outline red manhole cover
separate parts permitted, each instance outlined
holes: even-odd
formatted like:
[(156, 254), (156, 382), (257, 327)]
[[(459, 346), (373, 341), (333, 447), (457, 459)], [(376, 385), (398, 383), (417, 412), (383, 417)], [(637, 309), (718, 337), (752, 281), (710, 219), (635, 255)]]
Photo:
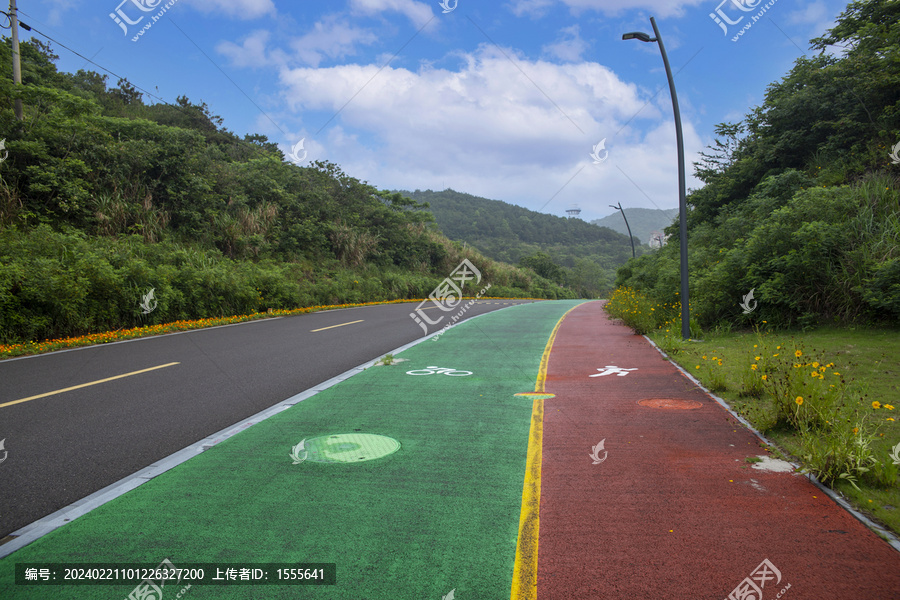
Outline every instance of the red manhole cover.
[(701, 408), (702, 404), (695, 401), (672, 398), (650, 398), (641, 400), (637, 403), (643, 406), (654, 408), (671, 409), (681, 409), (688, 410)]

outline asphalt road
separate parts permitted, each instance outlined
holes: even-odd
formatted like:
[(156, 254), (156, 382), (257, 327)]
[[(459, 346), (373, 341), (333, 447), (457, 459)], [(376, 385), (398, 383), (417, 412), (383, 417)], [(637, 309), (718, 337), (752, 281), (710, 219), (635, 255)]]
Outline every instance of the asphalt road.
[[(218, 431), (365, 362), (421, 337), (424, 331), (409, 317), (416, 304), (396, 304), (346, 309), (258, 321), (59, 352), (0, 362), (0, 439), (5, 439), (6, 459), (0, 465), (0, 539), (22, 527), (64, 507)], [(463, 319), (528, 301), (480, 300), (465, 313)], [(49, 393), (117, 376), (112, 380), (57, 393)], [(49, 395), (9, 405), (4, 404), (44, 394)], [(429, 328), (429, 335), (440, 329), (440, 324)]]

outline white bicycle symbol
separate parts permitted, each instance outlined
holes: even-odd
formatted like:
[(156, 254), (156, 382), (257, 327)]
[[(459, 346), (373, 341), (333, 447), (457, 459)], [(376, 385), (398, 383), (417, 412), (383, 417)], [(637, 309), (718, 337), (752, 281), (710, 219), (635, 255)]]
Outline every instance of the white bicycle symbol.
[(450, 376), (466, 376), (474, 374), (470, 371), (456, 370), (452, 368), (442, 368), (435, 366), (429, 366), (424, 369), (420, 369), (407, 371), (407, 374), (416, 376), (421, 375), (444, 374)]

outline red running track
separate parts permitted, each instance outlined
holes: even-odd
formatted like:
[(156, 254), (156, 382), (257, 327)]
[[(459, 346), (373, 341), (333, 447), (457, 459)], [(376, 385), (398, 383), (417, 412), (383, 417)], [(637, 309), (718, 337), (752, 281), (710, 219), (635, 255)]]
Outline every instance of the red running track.
[[(744, 461), (748, 457), (766, 454), (757, 437), (668, 362), (646, 340), (608, 318), (599, 301), (578, 306), (562, 323), (550, 356), (546, 392), (556, 394), (544, 404), (537, 591), (539, 600), (612, 599), (635, 600), (724, 600), (761, 600), (900, 599), (900, 554), (799, 474), (758, 471)], [(700, 403), (696, 409), (652, 408), (637, 403), (647, 398), (673, 398)], [(608, 365), (635, 370), (595, 377)], [(589, 454), (602, 439), (606, 447), (595, 454), (603, 461), (596, 465)]]

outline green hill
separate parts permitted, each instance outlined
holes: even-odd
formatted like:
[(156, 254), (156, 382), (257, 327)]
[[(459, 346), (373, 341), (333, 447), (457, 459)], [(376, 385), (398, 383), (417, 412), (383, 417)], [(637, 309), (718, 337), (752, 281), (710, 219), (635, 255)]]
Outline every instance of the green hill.
[(596, 226), (579, 219), (568, 219), (529, 210), (506, 202), (478, 197), (448, 189), (440, 192), (428, 190), (400, 193), (420, 203), (427, 203), (440, 230), (448, 237), (475, 247), (487, 256), (500, 261), (528, 266), (540, 274), (559, 283), (571, 286), (585, 296), (590, 297), (607, 290), (612, 281), (614, 270), (631, 258), (631, 245), (628, 237), (606, 228)]
[[(636, 208), (625, 208), (624, 211), (633, 236), (640, 240), (641, 244), (648, 245), (653, 232), (661, 232), (677, 218), (679, 213), (678, 209), (665, 209), (667, 210)], [(627, 235), (627, 227), (621, 213), (619, 211), (605, 217), (590, 222), (601, 227), (607, 227), (622, 234)]]
[[(276, 146), (261, 135), (235, 136), (207, 107), (180, 96), (175, 104), (145, 104), (141, 93), (125, 81), (109, 88), (105, 76), (83, 70), (73, 74), (57, 71), (51, 47), (36, 41), (21, 44), (23, 86), (13, 86), (11, 44), (7, 37), (0, 46), (0, 128), (5, 134), (5, 158), (0, 165), (0, 344), (84, 334), (175, 321), (324, 305), (426, 297), (465, 257), (490, 276), (492, 296), (567, 298), (577, 294), (526, 269), (500, 264), (439, 234), (425, 205), (359, 181), (329, 162), (302, 168), (288, 162)], [(157, 303), (151, 313), (141, 311), (141, 299), (153, 289)], [(26, 118), (20, 123), (12, 112), (15, 98), (22, 99)]]

